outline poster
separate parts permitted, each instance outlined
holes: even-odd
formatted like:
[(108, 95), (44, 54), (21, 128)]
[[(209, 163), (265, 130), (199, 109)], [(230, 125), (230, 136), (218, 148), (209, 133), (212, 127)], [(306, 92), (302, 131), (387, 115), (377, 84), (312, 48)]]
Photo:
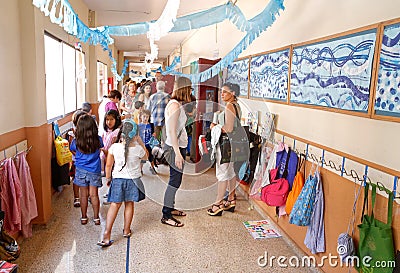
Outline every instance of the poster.
[(243, 222), (244, 225), (247, 230), (254, 239), (262, 239), (267, 238), (265, 239), (272, 238), (277, 238), (282, 236), (270, 223), (268, 220), (260, 220), (256, 221), (247, 221)]
[(369, 104), (371, 76), (376, 38), (376, 29), (372, 29), (367, 31), (356, 33), (346, 36), (303, 46), (294, 47), (292, 57), (292, 61), (290, 79), (290, 101), (296, 103), (311, 105), (322, 106), (330, 108), (363, 112), (367, 112)]

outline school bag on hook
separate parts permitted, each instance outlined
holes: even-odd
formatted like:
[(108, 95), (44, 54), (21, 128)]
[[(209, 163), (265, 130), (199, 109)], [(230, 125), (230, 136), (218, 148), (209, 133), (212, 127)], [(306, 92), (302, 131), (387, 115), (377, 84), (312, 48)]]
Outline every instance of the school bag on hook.
[[(277, 207), (285, 205), (287, 197), (289, 192), (290, 186), (288, 180), (286, 179), (287, 175), (287, 170), (289, 162), (290, 156), (290, 147), (285, 161), (282, 160), (281, 165), (276, 168), (271, 170), (269, 174), (271, 183), (264, 187), (261, 192), (261, 198), (267, 205), (271, 206), (275, 206)], [(284, 168), (283, 166), (284, 163)]]

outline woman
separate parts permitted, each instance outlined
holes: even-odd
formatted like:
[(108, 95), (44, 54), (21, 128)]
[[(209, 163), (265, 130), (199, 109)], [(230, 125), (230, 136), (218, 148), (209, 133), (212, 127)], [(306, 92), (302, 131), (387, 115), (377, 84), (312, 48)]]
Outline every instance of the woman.
[(122, 115), (130, 115), (134, 110), (134, 102), (138, 100), (139, 95), (137, 92), (137, 86), (135, 81), (131, 81), (128, 85), (128, 93), (122, 98), (120, 107), (123, 112), (122, 111)]
[[(232, 162), (220, 164), (221, 156), (221, 150), (218, 144), (217, 146), (216, 159), (216, 175), (218, 182), (218, 189), (216, 201), (206, 212), (211, 216), (221, 216), (223, 211), (226, 210), (234, 212), (236, 205), (236, 197), (235, 193), (236, 183), (236, 175), (234, 169), (234, 163)], [(211, 128), (218, 124), (222, 125), (221, 133), (231, 133), (240, 121), (241, 112), (240, 107), (237, 102), (237, 97), (240, 93), (240, 89), (239, 85), (230, 83), (225, 83), (222, 87), (221, 99), (226, 103), (224, 111), (218, 114), (218, 123), (213, 123), (209, 126)], [(230, 191), (226, 202), (223, 202), (226, 190)]]
[(151, 93), (152, 89), (151, 88), (150, 82), (146, 82), (140, 89), (143, 91), (139, 96), (138, 100), (143, 102), (145, 105), (144, 109), (145, 108), (146, 109), (148, 108), (149, 100)]
[(173, 216), (187, 216), (184, 212), (174, 209), (176, 191), (179, 189), (182, 181), (184, 161), (186, 153), (186, 149), (188, 142), (187, 134), (185, 129), (186, 119), (186, 115), (182, 105), (191, 101), (191, 82), (188, 78), (182, 77), (177, 79), (176, 86), (171, 98), (166, 107), (165, 114), (166, 138), (165, 143), (166, 149), (172, 149), (170, 167), (170, 176), (169, 181), (164, 198), (164, 205), (162, 211), (163, 215), (161, 222), (164, 224), (176, 227), (181, 227), (185, 225), (178, 220)]

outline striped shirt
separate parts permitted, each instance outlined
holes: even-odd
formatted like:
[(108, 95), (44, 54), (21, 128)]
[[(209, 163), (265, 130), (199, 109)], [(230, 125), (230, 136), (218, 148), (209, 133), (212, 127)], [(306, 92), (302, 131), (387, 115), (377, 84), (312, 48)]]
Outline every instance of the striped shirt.
[(170, 98), (169, 94), (160, 91), (150, 96), (149, 102), (147, 108), (151, 113), (151, 123), (153, 123), (155, 127), (156, 126), (164, 126), (165, 109), (168, 102)]

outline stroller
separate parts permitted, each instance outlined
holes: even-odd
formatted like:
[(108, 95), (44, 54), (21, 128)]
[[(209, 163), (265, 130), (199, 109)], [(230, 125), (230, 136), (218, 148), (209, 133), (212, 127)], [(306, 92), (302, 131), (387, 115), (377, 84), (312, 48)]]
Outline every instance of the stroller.
[(155, 137), (151, 137), (150, 141), (148, 143), (149, 147), (150, 145), (152, 156), (153, 154), (153, 159), (154, 167), (158, 167), (158, 165), (165, 165), (169, 166), (168, 162), (167, 161), (164, 156), (164, 151), (162, 148), (161, 144)]

